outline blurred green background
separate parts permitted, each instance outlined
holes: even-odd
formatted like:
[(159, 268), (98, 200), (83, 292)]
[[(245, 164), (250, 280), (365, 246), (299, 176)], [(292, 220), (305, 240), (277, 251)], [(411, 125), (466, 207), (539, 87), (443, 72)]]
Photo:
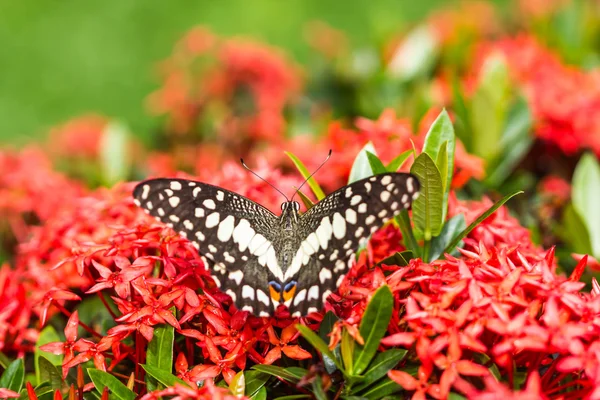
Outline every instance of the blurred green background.
[(0, 61), (2, 76), (0, 88), (0, 142), (22, 144), (41, 136), (52, 126), (82, 113), (95, 112), (123, 120), (141, 137), (148, 137), (156, 124), (145, 110), (145, 98), (158, 84), (155, 65), (170, 54), (173, 45), (190, 27), (201, 24), (209, 26), (216, 32), (227, 35), (245, 34), (283, 48), (299, 63), (306, 63), (310, 57), (310, 50), (304, 38), (304, 29), (307, 22), (320, 20), (346, 32), (353, 46), (376, 45), (393, 33), (404, 30), (408, 25), (423, 18), (434, 8), (454, 2), (439, 0), (380, 0), (375, 3), (368, 0), (324, 1), (316, 0), (253, 0), (203, 1), (181, 0), (175, 1), (153, 0), (132, 1), (70, 0), (39, 1), (33, 0), (0, 0), (0, 42), (2, 46)]

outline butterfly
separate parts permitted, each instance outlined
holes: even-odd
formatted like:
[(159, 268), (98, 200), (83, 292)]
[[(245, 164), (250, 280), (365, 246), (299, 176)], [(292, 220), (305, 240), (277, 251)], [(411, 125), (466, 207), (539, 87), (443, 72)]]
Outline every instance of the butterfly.
[(219, 289), (231, 297), (237, 308), (259, 316), (270, 316), (282, 304), (287, 306), (293, 318), (320, 310), (330, 294), (337, 289), (354, 261), (356, 250), (365, 244), (370, 236), (384, 224), (405, 209), (409, 209), (419, 193), (420, 185), (413, 175), (406, 173), (383, 173), (354, 182), (330, 194), (302, 214), (298, 201), (284, 201), (281, 206), (281, 214), (277, 216), (266, 208), (247, 198), (217, 186), (189, 180), (160, 178), (143, 181), (136, 186), (133, 192), (135, 204), (192, 242), (211, 271), (215, 283)]

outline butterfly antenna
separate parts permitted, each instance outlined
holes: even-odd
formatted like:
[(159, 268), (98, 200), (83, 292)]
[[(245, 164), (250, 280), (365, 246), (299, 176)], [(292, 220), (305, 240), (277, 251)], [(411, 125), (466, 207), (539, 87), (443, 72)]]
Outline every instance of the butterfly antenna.
[(242, 166), (255, 176), (261, 180), (269, 185), (283, 196), (288, 202), (290, 201), (285, 194), (272, 184), (265, 179), (260, 176), (249, 168), (245, 163), (242, 157), (240, 159)]
[(312, 177), (314, 175), (320, 170), (329, 159), (331, 156), (332, 152), (331, 148), (326, 158), (313, 173), (309, 175), (309, 176), (298, 188), (294, 194), (291, 199), (293, 200), (295, 196), (300, 190)]

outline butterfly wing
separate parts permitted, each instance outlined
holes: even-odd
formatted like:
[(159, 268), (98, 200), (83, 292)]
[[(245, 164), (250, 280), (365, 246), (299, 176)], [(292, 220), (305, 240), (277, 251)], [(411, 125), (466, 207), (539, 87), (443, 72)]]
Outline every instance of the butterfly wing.
[(136, 186), (133, 193), (136, 204), (192, 242), (202, 255), (205, 262), (212, 269), (214, 281), (222, 291), (230, 295), (238, 308), (262, 315), (270, 312), (272, 307), (268, 293), (268, 267), (265, 258), (275, 252), (272, 244), (275, 240), (277, 217), (267, 209), (244, 197), (218, 187), (203, 183), (181, 179), (153, 179), (142, 182)]
[(370, 177), (350, 184), (329, 195), (311, 208), (300, 217), (299, 230), (302, 237), (301, 245), (296, 256), (304, 261), (293, 264), (285, 273), (284, 280), (292, 279), (299, 283), (290, 306), (291, 315), (302, 315), (319, 310), (330, 293), (336, 290), (352, 263), (358, 247), (367, 241), (370, 235), (403, 210), (411, 207), (412, 202), (418, 195), (420, 186), (418, 181), (413, 175), (405, 173), (387, 173)]

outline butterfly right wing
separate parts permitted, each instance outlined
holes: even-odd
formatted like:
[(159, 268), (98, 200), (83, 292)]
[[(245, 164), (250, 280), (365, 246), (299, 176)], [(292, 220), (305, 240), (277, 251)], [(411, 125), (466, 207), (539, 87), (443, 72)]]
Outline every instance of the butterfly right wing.
[(337, 289), (353, 262), (357, 249), (367, 241), (370, 235), (403, 210), (411, 208), (412, 201), (418, 197), (420, 186), (418, 180), (413, 175), (406, 173), (387, 173), (370, 177), (353, 183), (342, 188), (331, 194), (316, 204), (300, 217), (300, 230), (302, 241), (291, 267), (286, 272), (284, 280), (292, 279), (299, 282), (290, 309), (293, 316), (301, 315), (320, 310), (329, 294)]
[[(267, 262), (268, 257), (274, 257), (275, 251), (272, 244), (275, 239), (277, 217), (267, 209), (244, 197), (221, 188), (204, 183), (181, 179), (161, 179), (146, 180), (137, 185), (133, 193), (136, 204), (192, 242), (212, 270), (212, 276), (220, 290), (231, 296), (237, 307), (259, 315), (266, 315), (273, 311), (268, 286), (269, 267), (274, 264)], [(271, 271), (273, 275), (280, 271)]]

